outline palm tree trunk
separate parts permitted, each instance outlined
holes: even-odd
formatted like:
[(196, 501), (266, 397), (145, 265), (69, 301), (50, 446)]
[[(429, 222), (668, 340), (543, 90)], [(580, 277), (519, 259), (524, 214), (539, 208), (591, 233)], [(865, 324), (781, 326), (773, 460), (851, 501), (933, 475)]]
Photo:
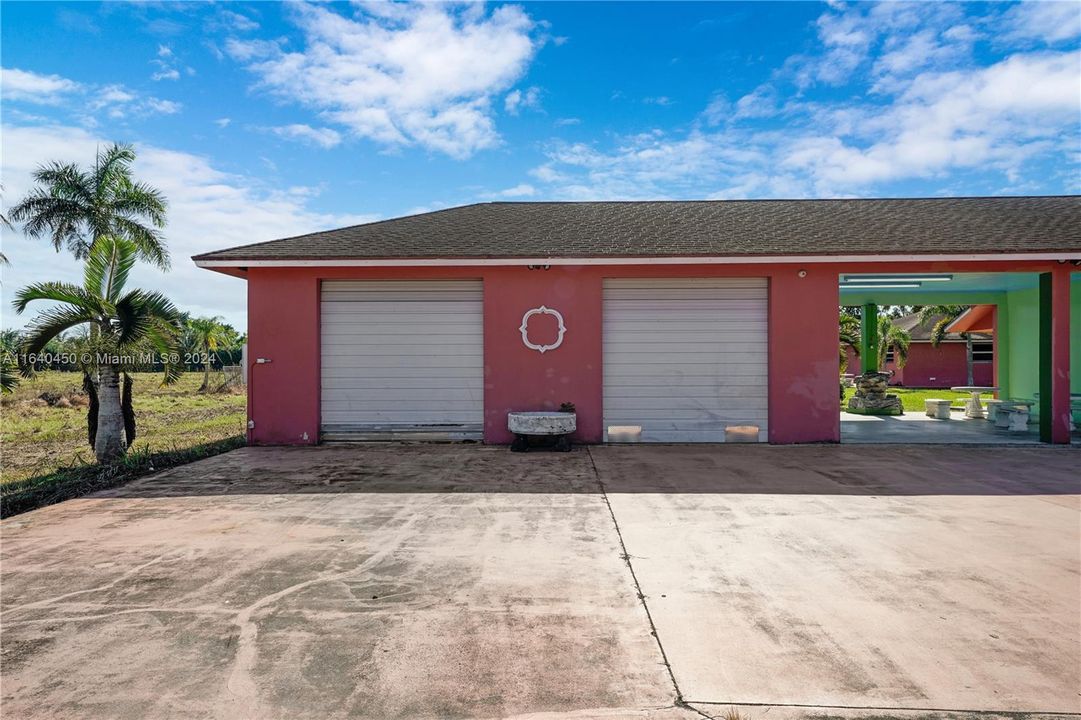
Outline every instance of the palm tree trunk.
[(971, 335), (970, 337), (966, 332), (966, 357), (967, 379), (967, 383), (970, 387), (974, 385), (973, 351)]
[(203, 355), (204, 376), (202, 385), (199, 391), (207, 391), (209, 387), (209, 376), (210, 368), (209, 353)]
[(99, 371), (100, 380), (97, 391), (99, 404), (97, 430), (95, 444), (95, 454), (100, 464), (113, 462), (124, 456), (126, 449), (126, 441), (119, 383), (119, 374), (116, 367), (110, 364), (103, 364)]

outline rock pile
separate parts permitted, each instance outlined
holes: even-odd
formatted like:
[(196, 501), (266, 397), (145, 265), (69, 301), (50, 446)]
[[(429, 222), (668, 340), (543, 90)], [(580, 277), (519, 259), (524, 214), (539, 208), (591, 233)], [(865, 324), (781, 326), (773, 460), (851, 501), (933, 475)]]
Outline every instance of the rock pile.
[(855, 377), (856, 393), (848, 402), (848, 412), (871, 415), (900, 415), (904, 413), (901, 402), (897, 395), (888, 394), (888, 386), (889, 374), (878, 372), (870, 372)]

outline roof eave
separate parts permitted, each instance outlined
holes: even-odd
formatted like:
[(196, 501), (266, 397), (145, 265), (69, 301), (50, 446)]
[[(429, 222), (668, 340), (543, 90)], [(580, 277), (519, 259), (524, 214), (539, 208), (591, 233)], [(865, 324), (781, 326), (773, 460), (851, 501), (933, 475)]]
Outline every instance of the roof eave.
[(642, 255), (555, 257), (531, 256), (419, 257), (216, 257), (212, 254), (191, 257), (196, 265), (203, 268), (242, 267), (436, 267), (559, 265), (616, 265), (653, 264), (676, 265), (711, 264), (831, 263), (852, 262), (960, 262), (1055, 261), (1060, 262), (1081, 261), (1081, 250), (1068, 251), (971, 253), (939, 254), (907, 254), (885, 255), (881, 254), (751, 255), (672, 255), (668, 256)]

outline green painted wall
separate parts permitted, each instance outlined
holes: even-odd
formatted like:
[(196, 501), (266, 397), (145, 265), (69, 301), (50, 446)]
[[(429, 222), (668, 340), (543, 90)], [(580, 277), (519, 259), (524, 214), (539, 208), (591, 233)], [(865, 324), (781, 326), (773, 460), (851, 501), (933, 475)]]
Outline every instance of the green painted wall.
[[(1009, 355), (1004, 380), (1004, 397), (1031, 398), (1039, 391), (1039, 300), (1037, 288), (1006, 292)], [(1071, 310), (1070, 325), (1071, 347), (1071, 392), (1081, 393), (1081, 273), (1073, 273), (1071, 285)]]
[(1071, 393), (1081, 393), (1081, 273), (1071, 273), (1071, 318), (1070, 379)]
[[(1039, 306), (1038, 287), (1028, 289), (1007, 291), (952, 293), (923, 293), (918, 296), (904, 295), (903, 291), (845, 292), (842, 296), (842, 304), (849, 305), (876, 302), (881, 305), (921, 303), (926, 304), (993, 304), (999, 307), (999, 334), (998, 339), (1000, 396), (1007, 398), (1032, 398), (1039, 389)], [(1071, 393), (1081, 393), (1081, 272), (1073, 272), (1071, 276), (1071, 353)]]
[(1038, 368), (1039, 354), (1039, 300), (1037, 288), (1009, 292), (1006, 294), (1009, 334), (1009, 342), (1008, 375), (1006, 379), (1006, 396), (1013, 398), (1032, 398), (1039, 389), (1039, 372)]

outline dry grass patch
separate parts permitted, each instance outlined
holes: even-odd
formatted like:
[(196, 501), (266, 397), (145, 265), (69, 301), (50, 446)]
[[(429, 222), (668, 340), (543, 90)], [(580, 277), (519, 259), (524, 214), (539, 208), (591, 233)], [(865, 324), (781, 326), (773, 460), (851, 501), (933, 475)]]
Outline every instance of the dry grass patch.
[[(0, 483), (7, 484), (92, 464), (95, 458), (87, 440), (86, 418), (88, 399), (82, 390), (82, 377), (78, 373), (44, 372), (31, 379), (23, 379), (16, 391), (0, 399), (0, 444), (2, 451)], [(212, 445), (245, 434), (246, 398), (243, 390), (223, 393), (198, 393), (203, 373), (184, 373), (176, 384), (162, 388), (160, 373), (134, 373), (134, 405), (137, 423), (137, 435), (132, 450), (145, 455), (181, 452), (190, 448)], [(220, 373), (211, 379), (214, 387), (221, 383)]]

